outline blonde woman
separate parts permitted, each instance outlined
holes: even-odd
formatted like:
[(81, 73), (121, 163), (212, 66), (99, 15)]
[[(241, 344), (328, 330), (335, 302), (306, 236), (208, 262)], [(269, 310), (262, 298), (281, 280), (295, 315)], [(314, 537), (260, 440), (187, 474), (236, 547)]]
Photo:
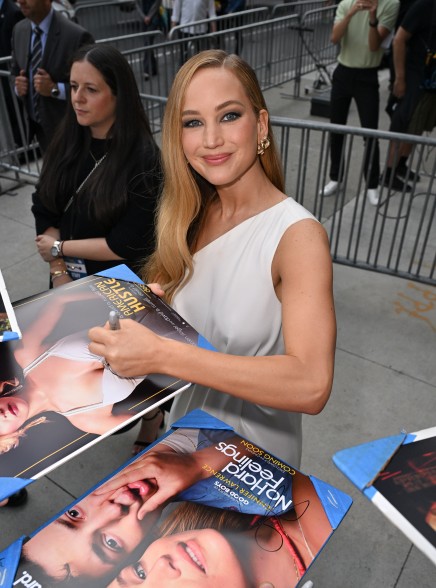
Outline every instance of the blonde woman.
[(92, 352), (105, 357), (118, 373), (125, 376), (155, 372), (169, 374), (196, 383), (173, 401), (169, 424), (191, 410), (201, 408), (234, 427), (237, 433), (253, 440), (293, 466), (299, 467), (301, 452), (301, 414), (318, 414), (326, 404), (332, 387), (336, 328), (332, 288), (332, 265), (326, 232), (312, 215), (285, 193), (279, 155), (275, 145), (266, 105), (254, 72), (249, 65), (237, 56), (216, 49), (196, 54), (179, 70), (170, 93), (165, 114), (162, 140), (164, 187), (157, 219), (157, 249), (144, 270), (145, 280), (162, 285), (155, 288), (188, 322), (210, 341), (217, 351), (206, 350), (163, 339), (142, 326), (126, 319), (118, 332), (96, 327), (90, 331)]

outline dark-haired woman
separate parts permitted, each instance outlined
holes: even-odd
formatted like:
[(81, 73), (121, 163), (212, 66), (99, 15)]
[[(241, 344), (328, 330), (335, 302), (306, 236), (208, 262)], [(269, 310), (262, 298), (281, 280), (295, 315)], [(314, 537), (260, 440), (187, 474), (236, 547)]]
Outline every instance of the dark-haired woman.
[[(36, 223), (36, 245), (41, 256), (50, 266), (51, 284), (56, 287), (75, 279), (124, 263), (137, 272), (154, 247), (154, 214), (161, 181), (160, 152), (153, 138), (147, 117), (143, 109), (134, 75), (126, 59), (115, 48), (101, 44), (84, 47), (78, 51), (73, 59), (70, 75), (71, 99), (66, 115), (46, 153), (39, 183), (33, 198), (33, 211)], [(135, 452), (154, 440), (163, 419), (163, 414), (159, 409), (149, 422), (144, 420)]]
[(161, 181), (160, 152), (152, 136), (148, 121), (142, 106), (134, 75), (126, 59), (113, 46), (93, 45), (81, 49), (74, 57), (70, 73), (71, 99), (67, 113), (46, 154), (39, 184), (33, 198), (33, 208), (37, 230), (36, 244), (41, 257), (49, 263), (52, 285), (56, 287), (68, 281), (124, 263), (135, 271), (153, 249), (154, 212)]

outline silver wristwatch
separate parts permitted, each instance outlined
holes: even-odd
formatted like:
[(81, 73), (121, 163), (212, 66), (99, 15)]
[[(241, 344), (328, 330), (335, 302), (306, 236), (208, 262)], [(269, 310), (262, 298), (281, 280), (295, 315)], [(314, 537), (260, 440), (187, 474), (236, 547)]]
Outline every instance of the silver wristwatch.
[(56, 258), (60, 256), (61, 256), (61, 241), (57, 240), (55, 240), (51, 248), (51, 255)]
[(52, 97), (56, 98), (60, 95), (60, 91), (57, 85), (55, 85), (51, 90), (50, 92)]

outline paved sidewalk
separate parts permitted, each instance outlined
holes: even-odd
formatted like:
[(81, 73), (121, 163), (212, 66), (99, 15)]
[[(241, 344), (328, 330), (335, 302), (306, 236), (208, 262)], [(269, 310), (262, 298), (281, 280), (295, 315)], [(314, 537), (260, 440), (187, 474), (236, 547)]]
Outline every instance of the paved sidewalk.
[[(397, 278), (335, 265), (335, 297), (338, 325), (338, 336), (334, 388), (328, 405), (319, 416), (304, 417), (303, 470), (337, 486), (354, 498), (354, 504), (341, 526), (306, 576), (314, 582), (315, 588), (408, 588), (412, 586), (431, 588), (435, 585), (436, 569), (414, 546), (363, 497), (333, 465), (330, 457), (338, 450), (374, 439), (399, 433), (402, 429), (411, 432), (436, 425), (436, 373), (434, 366), (436, 323), (436, 289)], [(137, 426), (131, 431), (105, 440), (35, 483), (26, 506), (16, 510), (0, 509), (0, 551), (16, 538), (33, 530), (130, 456), (130, 449), (137, 432)], [(27, 184), (0, 196), (0, 264), (13, 301), (43, 291), (48, 287), (47, 268), (35, 253), (33, 220), (30, 210), (32, 186)], [(284, 87), (266, 93), (273, 115), (309, 118), (310, 103), (302, 100), (294, 101), (285, 96), (291, 89)], [(350, 124), (357, 124), (355, 110), (351, 111)], [(380, 128), (387, 128), (386, 119), (382, 116)]]

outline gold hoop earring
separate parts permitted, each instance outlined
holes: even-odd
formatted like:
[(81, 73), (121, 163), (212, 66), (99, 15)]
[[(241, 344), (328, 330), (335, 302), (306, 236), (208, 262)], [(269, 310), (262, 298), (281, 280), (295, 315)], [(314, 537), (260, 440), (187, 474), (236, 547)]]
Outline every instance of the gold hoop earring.
[(269, 136), (265, 136), (260, 142), (257, 147), (257, 154), (262, 156), (269, 147), (271, 143), (268, 137)]

